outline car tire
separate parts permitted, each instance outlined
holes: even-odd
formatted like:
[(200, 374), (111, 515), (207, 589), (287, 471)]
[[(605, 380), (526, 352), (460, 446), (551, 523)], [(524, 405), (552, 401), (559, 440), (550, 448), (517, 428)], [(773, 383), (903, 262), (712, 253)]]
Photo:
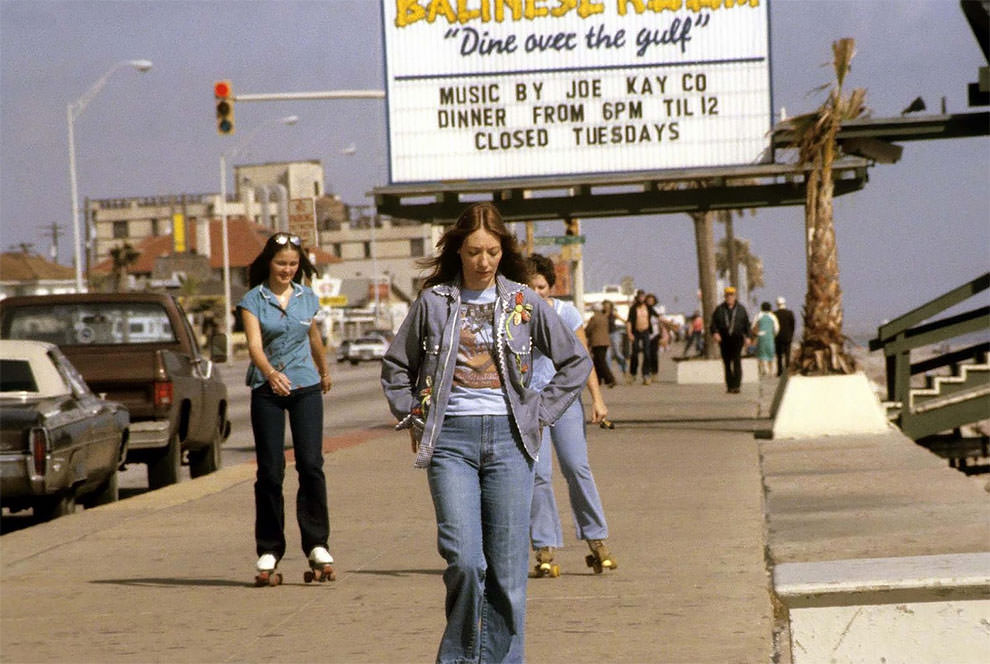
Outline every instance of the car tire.
[[(195, 450), (190, 450), (189, 455), (190, 476), (193, 478), (204, 476), (217, 471), (222, 467), (222, 445), (223, 437), (219, 430), (215, 434), (214, 438), (208, 446)], [(218, 427), (223, 425), (219, 423)]]
[(86, 508), (117, 502), (119, 499), (119, 478), (116, 468), (103, 483), (93, 492), (86, 497), (83, 503)]
[(74, 513), (76, 504), (75, 494), (70, 491), (53, 495), (40, 500), (34, 505), (33, 509), (35, 517), (40, 521), (49, 521), (56, 518)]
[(180, 479), (181, 465), (181, 445), (177, 435), (173, 435), (168, 444), (158, 455), (148, 461), (148, 479), (149, 489), (153, 490), (178, 483)]
[(354, 359), (350, 360), (350, 362), (353, 366), (357, 366), (359, 364), (359, 360), (353, 360)]

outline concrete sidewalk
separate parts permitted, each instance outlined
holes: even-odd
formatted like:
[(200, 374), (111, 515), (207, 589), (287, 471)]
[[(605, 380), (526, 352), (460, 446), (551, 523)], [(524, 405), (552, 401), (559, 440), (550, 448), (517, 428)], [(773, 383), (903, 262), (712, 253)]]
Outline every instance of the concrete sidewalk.
[[(331, 584), (303, 584), (304, 561), (293, 516), (295, 477), (290, 467), (286, 483), (288, 552), (280, 566), (286, 584), (277, 588), (253, 588), (253, 465), (232, 467), (208, 476), (0, 537), (0, 653), (4, 662), (51, 661), (97, 662), (432, 662), (443, 625), (443, 562), (436, 552), (434, 516), (424, 473), (412, 469), (407, 435), (382, 429), (330, 439), (326, 462), (332, 521), (331, 549), (337, 561), (338, 580)], [(610, 544), (620, 568), (596, 577), (585, 565), (586, 546), (575, 540), (564, 485), (555, 477), (568, 545), (559, 553), (562, 577), (529, 581), (526, 659), (532, 662), (667, 662), (760, 664), (771, 661), (773, 618), (764, 551), (763, 493), (756, 428), (766, 428), (764, 395), (759, 384), (746, 384), (741, 395), (726, 395), (721, 385), (625, 385), (605, 393), (616, 430), (589, 429), (591, 460), (610, 526)]]

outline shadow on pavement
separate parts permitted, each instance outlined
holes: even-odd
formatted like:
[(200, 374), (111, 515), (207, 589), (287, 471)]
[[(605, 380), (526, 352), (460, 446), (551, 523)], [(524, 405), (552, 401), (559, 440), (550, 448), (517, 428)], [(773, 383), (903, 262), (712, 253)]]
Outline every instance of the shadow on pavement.
[(132, 578), (128, 579), (96, 579), (89, 583), (115, 585), (151, 587), (184, 586), (207, 586), (230, 587), (254, 587), (253, 581), (249, 583), (241, 581), (225, 579), (166, 578)]
[(442, 569), (413, 569), (383, 570), (363, 569), (347, 572), (355, 575), (356, 574), (397, 577), (399, 578), (410, 575), (425, 575), (440, 576), (444, 573)]

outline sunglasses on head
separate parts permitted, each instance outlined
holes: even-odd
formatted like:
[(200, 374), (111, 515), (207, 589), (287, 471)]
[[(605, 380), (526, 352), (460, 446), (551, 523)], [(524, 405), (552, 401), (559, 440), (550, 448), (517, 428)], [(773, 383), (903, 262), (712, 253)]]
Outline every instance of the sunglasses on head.
[(273, 236), (273, 241), (279, 245), (283, 245), (290, 243), (297, 247), (301, 246), (301, 238), (297, 235), (292, 235), (285, 233), (279, 233)]

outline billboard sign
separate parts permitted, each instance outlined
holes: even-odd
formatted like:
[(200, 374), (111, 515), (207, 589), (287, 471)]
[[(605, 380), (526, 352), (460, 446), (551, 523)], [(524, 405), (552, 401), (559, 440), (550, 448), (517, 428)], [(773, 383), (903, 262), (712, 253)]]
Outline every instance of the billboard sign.
[(628, 172), (757, 163), (768, 159), (772, 118), (767, 0), (383, 0), (391, 183)]

